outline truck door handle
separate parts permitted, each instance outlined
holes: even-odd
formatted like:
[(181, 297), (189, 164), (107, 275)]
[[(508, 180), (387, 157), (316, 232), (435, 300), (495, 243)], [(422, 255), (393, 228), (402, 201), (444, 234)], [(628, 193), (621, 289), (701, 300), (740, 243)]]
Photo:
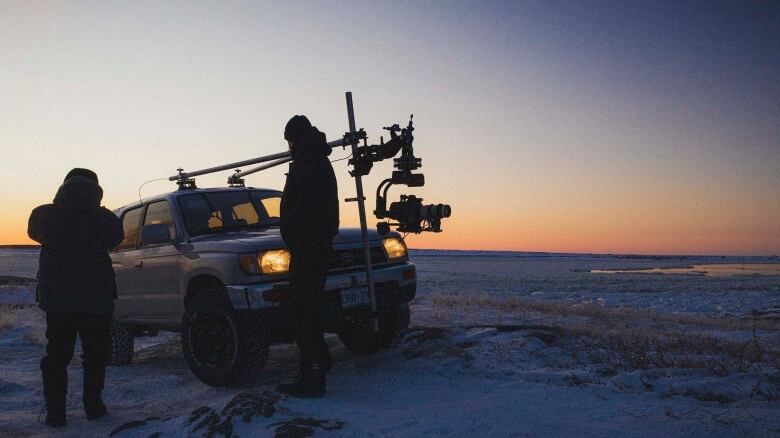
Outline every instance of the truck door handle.
[(143, 261), (139, 261), (135, 263), (134, 266), (135, 269), (139, 270), (143, 268)]

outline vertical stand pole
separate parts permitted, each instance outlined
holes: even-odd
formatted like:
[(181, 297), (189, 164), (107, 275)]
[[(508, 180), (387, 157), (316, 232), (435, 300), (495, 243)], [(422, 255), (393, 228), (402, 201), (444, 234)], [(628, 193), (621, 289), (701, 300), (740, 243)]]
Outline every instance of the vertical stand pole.
[[(372, 265), (365, 207), (365, 198), (363, 190), (362, 179), (361, 175), (354, 175), (356, 186), (356, 191), (359, 213), (365, 265), (366, 269), (366, 277), (372, 314), (372, 328), (376, 333), (379, 329), (378, 320), (376, 317), (377, 307), (374, 284), (373, 280)], [(346, 93), (346, 100), (350, 133), (352, 135), (351, 144), (353, 156), (357, 156), (358, 141), (356, 137), (356, 128), (351, 91)]]

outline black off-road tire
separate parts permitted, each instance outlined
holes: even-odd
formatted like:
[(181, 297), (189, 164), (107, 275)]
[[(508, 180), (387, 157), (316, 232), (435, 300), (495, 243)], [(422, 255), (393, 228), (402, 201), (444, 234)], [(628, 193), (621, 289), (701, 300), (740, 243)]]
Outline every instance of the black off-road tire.
[(211, 386), (233, 386), (250, 382), (258, 378), (268, 356), (269, 342), (265, 333), (249, 330), (242, 325), (221, 287), (214, 287), (199, 292), (188, 304), (183, 315), (181, 337), (183, 353), (190, 368), (199, 380)]
[(111, 326), (111, 347), (109, 365), (126, 365), (132, 363), (134, 351), (134, 335), (131, 327), (127, 324), (119, 322), (113, 319)]
[(379, 332), (373, 332), (370, 320), (365, 320), (355, 323), (346, 324), (341, 328), (337, 334), (346, 347), (355, 352), (363, 354), (369, 354), (374, 353), (381, 348), (388, 347), (394, 344), (409, 327), (410, 319), (410, 310), (408, 304), (404, 304), (388, 312), (382, 314), (379, 319)]

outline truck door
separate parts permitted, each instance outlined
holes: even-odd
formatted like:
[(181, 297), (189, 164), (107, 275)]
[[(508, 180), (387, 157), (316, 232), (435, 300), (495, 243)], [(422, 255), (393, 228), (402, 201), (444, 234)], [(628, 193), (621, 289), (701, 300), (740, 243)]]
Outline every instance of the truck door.
[(174, 223), (171, 207), (166, 199), (148, 204), (142, 225), (162, 224), (167, 225), (171, 239), (168, 243), (148, 245), (140, 243), (139, 272), (143, 275), (139, 277), (138, 285), (145, 291), (143, 297), (148, 316), (165, 318), (173, 316), (177, 318), (183, 310), (183, 300), (180, 290), (181, 269), (179, 252), (174, 243), (178, 241), (176, 227)]
[(138, 287), (138, 282), (141, 269), (139, 243), (139, 229), (143, 214), (143, 205), (122, 213), (121, 217), (125, 238), (111, 254), (113, 268), (115, 272), (118, 298), (116, 302), (116, 318), (122, 320), (135, 319), (143, 315), (142, 296), (143, 290)]

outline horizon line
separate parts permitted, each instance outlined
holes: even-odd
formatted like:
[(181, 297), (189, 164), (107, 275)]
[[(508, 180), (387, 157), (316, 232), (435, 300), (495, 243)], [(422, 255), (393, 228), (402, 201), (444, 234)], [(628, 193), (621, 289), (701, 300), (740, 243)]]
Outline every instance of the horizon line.
[[(412, 248), (408, 249), (418, 251), (443, 251), (480, 252), (511, 253), (534, 254), (571, 255), (615, 256), (630, 256), (653, 257), (752, 257), (764, 257), (769, 259), (778, 258), (778, 254), (750, 254), (746, 255), (726, 254), (705, 254), (683, 253), (669, 253), (647, 254), (632, 252), (625, 253), (617, 252), (573, 252), (539, 251), (509, 250), (495, 249), (460, 249)], [(35, 249), (40, 247), (40, 244), (0, 244), (0, 249)]]

